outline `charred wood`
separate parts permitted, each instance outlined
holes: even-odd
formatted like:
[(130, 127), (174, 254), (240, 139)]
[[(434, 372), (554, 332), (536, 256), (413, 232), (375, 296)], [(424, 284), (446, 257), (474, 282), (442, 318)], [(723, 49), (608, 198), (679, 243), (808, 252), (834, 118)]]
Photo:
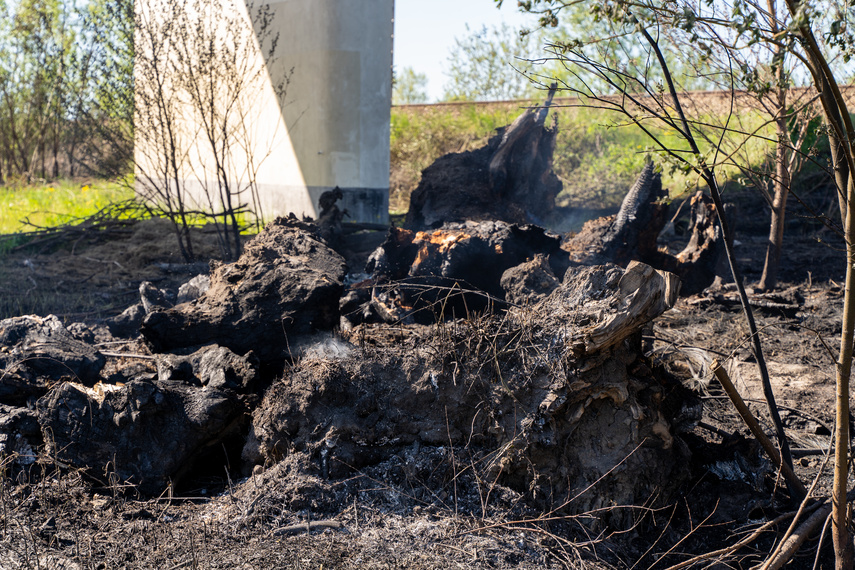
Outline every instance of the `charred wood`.
[(104, 356), (89, 344), (75, 338), (55, 315), (40, 317), (31, 315), (0, 320), (0, 367), (4, 372), (0, 376), (0, 403), (24, 406), (29, 399), (42, 396), (48, 383), (68, 379), (91, 386), (99, 380), (99, 374), (106, 362)]
[(91, 388), (72, 382), (64, 382), (53, 388), (38, 404), (38, 416), (42, 432), (46, 435), (47, 453), (60, 461), (86, 470), (97, 479), (103, 479), (112, 472), (120, 481), (138, 485), (142, 493), (161, 493), (169, 481), (178, 479), (204, 451), (220, 444), (227, 437), (238, 431), (239, 423), (244, 411), (239, 400), (232, 391), (195, 387), (180, 381), (163, 381), (140, 378), (123, 385), (98, 384)]
[(568, 255), (560, 249), (560, 238), (536, 226), (510, 224), (500, 221), (470, 222), (449, 224), (438, 230), (417, 232), (392, 228), (386, 242), (373, 253), (366, 268), (372, 279), (354, 287), (343, 302), (342, 311), (351, 326), (375, 316), (384, 322), (406, 322), (414, 317), (417, 322), (434, 322), (440, 314), (448, 318), (471, 315), (498, 305), (504, 306), (505, 294), (501, 280), (505, 271), (539, 256), (554, 276), (563, 275), (569, 265)]
[[(594, 266), (569, 272), (561, 286), (539, 303), (499, 316), (456, 322), (441, 328), (376, 326), (350, 335), (355, 340), (363, 335), (375, 340), (336, 358), (305, 358), (269, 388), (260, 407), (254, 411), (252, 429), (242, 456), (252, 462), (276, 461), (292, 453), (309, 455), (319, 472), (336, 478), (408, 450), (451, 446), (471, 456), (479, 477), (516, 488), (547, 510), (562, 506), (573, 513), (592, 510), (603, 504), (638, 504), (654, 494), (665, 499), (685, 477), (685, 455), (663, 402), (674, 388), (662, 385), (642, 362), (639, 331), (644, 324), (675, 302), (674, 277), (637, 263), (626, 271), (614, 266)], [(609, 524), (626, 527), (633, 517), (616, 512), (602, 515)], [(609, 472), (594, 492), (581, 494), (572, 504), (565, 502)]]
[(657, 253), (657, 238), (667, 220), (668, 205), (662, 202), (668, 193), (662, 187), (660, 174), (656, 172), (652, 163), (647, 163), (642, 172), (625, 197), (619, 211), (616, 215), (599, 219), (586, 223), (582, 230), (568, 240), (565, 247), (571, 252), (571, 259), (582, 264), (615, 263), (625, 266), (631, 259), (642, 260)]
[(555, 91), (551, 90), (545, 105), (524, 111), (510, 126), (499, 129), (484, 147), (471, 151), (445, 155), (423, 171), (421, 181), (411, 196), (405, 227), (415, 230), (434, 229), (451, 222), (498, 220), (521, 224), (533, 223), (543, 225), (555, 208), (555, 198), (563, 187), (552, 169), (552, 158), (558, 128), (545, 127), (545, 117)]
[(624, 200), (618, 214), (589, 221), (580, 232), (565, 239), (564, 247), (568, 250), (573, 261), (585, 264), (612, 262), (625, 266), (630, 260), (637, 260), (676, 274), (682, 282), (681, 294), (688, 295), (699, 293), (714, 282), (723, 253), (724, 241), (716, 219), (715, 207), (710, 198), (700, 191), (691, 198), (691, 219), (688, 231), (691, 237), (684, 249), (675, 256), (660, 250), (657, 240), (667, 220), (668, 206), (663, 202), (668, 193), (662, 189), (661, 179), (649, 162)]
[(691, 198), (691, 219), (689, 229), (690, 239), (685, 248), (675, 256), (660, 252), (652, 252), (645, 260), (652, 265), (674, 273), (680, 277), (682, 283), (681, 294), (690, 295), (699, 293), (711, 285), (720, 272), (719, 267), (724, 251), (724, 240), (716, 217), (715, 206), (710, 197), (699, 191)]

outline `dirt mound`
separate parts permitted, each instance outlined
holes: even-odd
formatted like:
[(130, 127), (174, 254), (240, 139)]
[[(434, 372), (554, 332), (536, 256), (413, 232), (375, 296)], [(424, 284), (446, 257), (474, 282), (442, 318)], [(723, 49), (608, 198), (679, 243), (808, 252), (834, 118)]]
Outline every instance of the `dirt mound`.
[(248, 243), (238, 262), (217, 266), (212, 273), (210, 288), (198, 299), (169, 309), (151, 312), (142, 322), (141, 332), (159, 353), (216, 342), (241, 354), (252, 350), (268, 359), (286, 356), (289, 350), (288, 338), (330, 329), (339, 322), (338, 309), (346, 268), (344, 259), (323, 242), (314, 225), (280, 218), (267, 225), (264, 232)]
[[(0, 321), (12, 357), (35, 344), (45, 353), (21, 353), (24, 362), (68, 361), (64, 368), (47, 370), (28, 364), (37, 392), (25, 403), (36, 407), (43, 440), (47, 455), (96, 477), (106, 471), (152, 495), (173, 483), (199, 477), (214, 450), (221, 446), (236, 473), (302, 453), (322, 478), (344, 479), (355, 471), (381, 463), (409, 448), (454, 447), (476, 477), (506, 485), (543, 509), (562, 509), (574, 498), (574, 509), (595, 510), (607, 499), (624, 504), (639, 504), (655, 493), (666, 501), (683, 479), (686, 449), (675, 443), (677, 415), (693, 408), (686, 392), (654, 375), (642, 356), (640, 328), (676, 302), (676, 279), (644, 265), (579, 267), (567, 272), (564, 282), (537, 304), (427, 326), (363, 325), (350, 331), (349, 342), (330, 333), (337, 323), (344, 271), (343, 259), (323, 243), (314, 225), (292, 219), (277, 219), (247, 245), (239, 261), (215, 267), (209, 289), (195, 300), (164, 309), (170, 296), (148, 283), (140, 288), (147, 314), (141, 329), (147, 345), (137, 344), (136, 352), (102, 352), (95, 347), (117, 345), (106, 329), (75, 326), (75, 337), (54, 316), (47, 320), (52, 336), (46, 340), (43, 320), (32, 318)], [(514, 257), (519, 242), (544, 241), (557, 251), (557, 241), (531, 229), (494, 222), (469, 227), (474, 250)], [(74, 345), (97, 356), (89, 368), (75, 371), (66, 353)], [(603, 513), (602, 523), (630, 527), (632, 518), (621, 513)], [(121, 362), (108, 368), (105, 354)], [(498, 282), (504, 267), (497, 267), (492, 278)], [(390, 345), (382, 340), (392, 335), (398, 340)], [(587, 493), (598, 482), (598, 492)]]

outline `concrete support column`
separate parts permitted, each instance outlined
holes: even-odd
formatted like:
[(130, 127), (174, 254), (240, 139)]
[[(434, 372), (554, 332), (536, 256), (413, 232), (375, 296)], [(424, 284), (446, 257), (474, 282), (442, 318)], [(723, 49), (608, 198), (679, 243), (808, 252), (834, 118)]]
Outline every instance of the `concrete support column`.
[[(318, 216), (318, 196), (338, 185), (344, 192), (343, 206), (350, 214), (349, 221), (388, 223), (390, 117), (394, 0), (275, 0), (264, 3), (272, 17), (267, 24), (274, 34), (263, 35), (249, 0), (137, 0), (137, 11), (156, 23), (177, 20), (172, 14), (187, 15), (191, 19), (206, 11), (198, 7), (214, 6), (213, 10), (232, 10), (247, 22), (244, 45), (256, 44), (251, 56), (263, 72), (241, 96), (240, 131), (248, 133), (240, 145), (232, 145), (228, 159), (230, 186), (245, 189), (251, 177), (265, 219), (278, 215)], [(139, 128), (136, 143), (138, 185), (163, 183), (165, 172), (167, 180), (182, 179), (182, 186), (198, 207), (209, 209), (211, 202), (207, 197), (218, 184), (216, 161), (202, 133), (200, 113), (193, 109), (182, 109), (177, 115), (181, 142), (179, 176), (165, 168), (157, 137), (145, 137)], [(288, 77), (285, 98), (277, 97), (274, 87)], [(138, 32), (138, 54), (154, 53), (141, 42)], [(277, 47), (271, 59), (269, 50), (273, 37)], [(250, 192), (244, 192), (239, 199), (246, 202)], [(141, 65), (138, 58), (138, 94)], [(180, 94), (175, 101), (190, 99)]]
[[(282, 0), (271, 2), (279, 38), (277, 62), (270, 72), (282, 74), (294, 68), (282, 113), (312, 207), (316, 210), (318, 198), (322, 192), (339, 185), (344, 192), (344, 206), (356, 221), (386, 223), (388, 219), (389, 171), (389, 129), (391, 98), (392, 44), (394, 0)], [(283, 194), (299, 193), (301, 189), (288, 189)], [(273, 209), (281, 212), (289, 208), (284, 204)]]

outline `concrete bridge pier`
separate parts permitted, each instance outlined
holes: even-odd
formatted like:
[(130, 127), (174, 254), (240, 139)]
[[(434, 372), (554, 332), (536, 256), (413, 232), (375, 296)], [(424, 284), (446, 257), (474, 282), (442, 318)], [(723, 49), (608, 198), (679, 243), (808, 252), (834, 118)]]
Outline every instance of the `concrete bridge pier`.
[[(248, 152), (240, 145), (232, 145), (229, 178), (234, 178), (234, 187), (243, 187), (248, 183), (246, 161), (253, 161), (254, 181), (263, 216), (268, 219), (278, 215), (318, 216), (318, 199), (323, 192), (338, 186), (344, 191), (343, 205), (351, 217), (345, 221), (388, 223), (389, 151), (394, 0), (274, 0), (263, 3), (272, 16), (268, 24), (273, 35), (264, 36), (249, 14), (257, 9), (247, 0), (136, 0), (136, 10), (154, 23), (189, 18), (191, 22), (201, 14), (231, 9), (247, 23), (241, 45), (255, 45), (252, 62), (265, 70), (242, 97), (240, 103), (252, 137)], [(180, 174), (177, 178), (159, 162), (166, 160), (156, 147), (158, 143), (138, 126), (135, 144), (138, 189), (149, 183), (163, 183), (163, 172), (180, 181), (198, 207), (209, 209), (211, 201), (204, 194), (217, 186), (217, 164), (202, 132), (198, 111), (192, 109), (179, 114), (182, 144)], [(137, 35), (137, 94), (140, 101), (140, 67), (147, 48)], [(277, 97), (274, 86), (287, 77), (289, 81), (284, 99)], [(277, 37), (277, 46), (272, 59), (269, 54), (270, 37)]]

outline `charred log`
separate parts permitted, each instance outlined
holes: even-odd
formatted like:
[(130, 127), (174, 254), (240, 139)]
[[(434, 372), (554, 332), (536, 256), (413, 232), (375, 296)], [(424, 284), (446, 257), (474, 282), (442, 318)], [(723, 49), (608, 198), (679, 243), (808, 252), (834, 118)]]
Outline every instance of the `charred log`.
[(320, 235), (328, 245), (337, 251), (340, 251), (343, 231), (342, 224), (344, 218), (347, 212), (341, 210), (336, 203), (343, 199), (343, 192), (337, 185), (333, 190), (329, 190), (322, 193), (319, 199), (319, 205), (320, 211), (317, 222), (318, 230)]
[(128, 307), (120, 314), (105, 320), (104, 324), (113, 336), (119, 338), (132, 338), (139, 334), (141, 324), (147, 313), (142, 303), (138, 303)]
[(227, 348), (215, 345), (211, 345), (186, 356), (178, 355), (162, 355), (157, 358), (158, 377), (159, 381), (180, 381), (193, 385), (222, 390), (226, 389), (242, 393), (250, 392), (259, 374), (259, 360), (252, 351), (241, 357), (235, 354)]
[(54, 314), (47, 317), (29, 316), (16, 317), (0, 321), (0, 346), (4, 350), (0, 354), (0, 367), (5, 371), (0, 377), (0, 403), (22, 406), (29, 400), (43, 395), (49, 382), (65, 379), (71, 379), (91, 386), (99, 380), (99, 373), (105, 363), (105, 358), (92, 346), (75, 338)]
[(550, 90), (546, 104), (542, 106), (524, 111), (510, 126), (499, 129), (484, 147), (471, 151), (445, 155), (423, 171), (421, 181), (412, 194), (405, 227), (416, 230), (438, 228), (448, 222), (499, 220), (521, 224), (533, 223), (543, 225), (555, 208), (555, 198), (563, 186), (551, 168), (557, 128), (545, 128), (545, 120), (554, 91)]
[(724, 244), (713, 201), (702, 192), (698, 192), (691, 198), (691, 220), (689, 229), (690, 239), (685, 248), (675, 256), (660, 252), (654, 252), (643, 259), (655, 266), (678, 275), (682, 283), (681, 291), (685, 296), (699, 293), (711, 285), (720, 271), (720, 263), (724, 256)]
[(113, 472), (120, 481), (137, 484), (143, 493), (161, 493), (169, 481), (179, 479), (200, 455), (237, 431), (244, 412), (243, 406), (232, 391), (209, 388), (198, 388), (179, 381), (156, 381), (140, 378), (123, 385), (98, 384), (92, 388), (70, 382), (60, 384), (38, 402), (38, 415), (41, 428), (46, 435), (47, 453), (62, 462), (86, 469), (94, 478), (103, 478), (106, 471)]
[(413, 316), (421, 322), (434, 322), (440, 313), (449, 318), (470, 315), (484, 310), (498, 303), (504, 305), (505, 292), (502, 285), (502, 277), (505, 271), (540, 255), (553, 275), (563, 275), (569, 264), (566, 252), (560, 250), (560, 239), (533, 225), (516, 225), (499, 221), (471, 222), (448, 224), (439, 230), (419, 232), (392, 228), (388, 239), (372, 256), (366, 268), (372, 276), (371, 282), (357, 285), (343, 303), (343, 315), (355, 325), (373, 315), (386, 322), (402, 322)]
[(176, 302), (174, 293), (159, 288), (147, 281), (141, 283), (139, 288), (141, 303), (146, 314), (149, 314), (153, 312), (165, 310), (174, 306)]
[(565, 240), (564, 246), (573, 261), (585, 264), (612, 262), (624, 266), (631, 260), (638, 260), (679, 276), (682, 284), (681, 293), (685, 295), (696, 294), (712, 284), (717, 274), (724, 243), (716, 219), (715, 207), (710, 198), (699, 191), (691, 200), (690, 240), (682, 252), (674, 256), (660, 250), (657, 241), (667, 220), (668, 206), (663, 202), (668, 193), (663, 190), (659, 174), (655, 172), (652, 163), (648, 163), (625, 198), (618, 214), (588, 221), (581, 231)]
[(625, 266), (631, 259), (642, 260), (657, 252), (656, 240), (667, 220), (668, 205), (661, 203), (668, 193), (662, 189), (660, 174), (655, 171), (652, 163), (648, 163), (625, 197), (618, 213), (614, 216), (601, 218), (587, 223), (579, 233), (569, 239), (566, 245), (574, 261), (585, 264), (614, 263)]

